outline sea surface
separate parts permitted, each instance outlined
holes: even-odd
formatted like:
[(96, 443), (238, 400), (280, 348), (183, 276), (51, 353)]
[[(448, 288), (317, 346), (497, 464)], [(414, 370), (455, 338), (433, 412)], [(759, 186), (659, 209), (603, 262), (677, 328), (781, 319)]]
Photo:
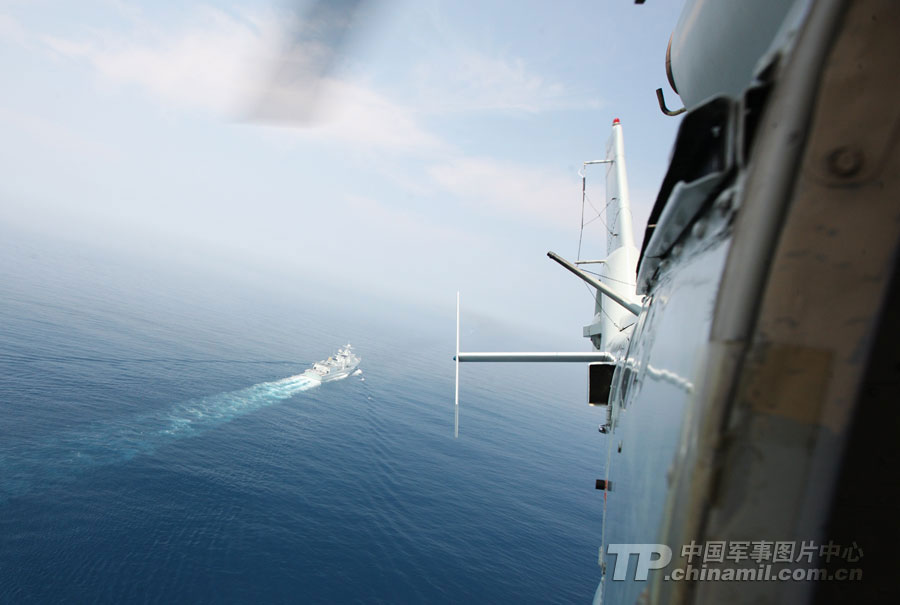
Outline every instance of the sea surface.
[[(0, 603), (60, 602), (253, 603), (304, 602), (553, 603), (590, 601), (597, 583), (602, 503), (592, 481), (603, 474), (596, 413), (584, 404), (584, 367), (463, 365), (459, 440), (453, 438), (453, 319), (407, 302), (373, 301), (343, 293), (332, 299), (291, 275), (275, 286), (254, 286), (223, 276), (23, 238), (4, 245), (0, 269)], [(319, 386), (297, 376), (314, 361), (326, 357), (349, 341), (362, 359), (362, 374)], [(540, 347), (538, 339), (464, 316), (463, 344), (474, 350)]]

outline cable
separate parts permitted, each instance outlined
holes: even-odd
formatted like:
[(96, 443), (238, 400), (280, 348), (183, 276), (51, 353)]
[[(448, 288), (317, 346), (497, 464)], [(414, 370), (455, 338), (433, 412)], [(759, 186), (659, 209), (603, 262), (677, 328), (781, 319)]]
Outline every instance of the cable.
[(597, 277), (605, 280), (609, 280), (624, 284), (629, 286), (636, 287), (637, 284), (621, 280), (586, 269), (582, 268), (581, 270), (587, 273), (589, 273)]

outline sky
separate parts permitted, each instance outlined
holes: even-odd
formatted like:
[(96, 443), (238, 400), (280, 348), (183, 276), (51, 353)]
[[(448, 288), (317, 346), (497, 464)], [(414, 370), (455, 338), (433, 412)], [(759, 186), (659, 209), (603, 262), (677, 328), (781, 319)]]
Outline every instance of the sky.
[[(674, 2), (457, 2), (438, 0), (381, 0), (368, 3), (357, 16), (353, 35), (318, 89), (317, 111), (294, 123), (260, 121), (254, 111), (271, 81), (272, 67), (285, 48), (296, 7), (286, 1), (176, 2), (0, 0), (0, 222), (7, 229), (46, 241), (101, 250), (113, 257), (149, 260), (163, 269), (187, 266), (238, 283), (270, 281), (335, 293), (352, 291), (360, 304), (417, 303), (452, 317), (456, 291), (461, 291), (464, 312), (568, 338), (572, 348), (588, 349), (580, 328), (590, 322), (593, 301), (581, 282), (544, 256), (549, 249), (573, 259), (578, 243), (581, 206), (580, 163), (602, 157), (613, 118), (621, 118), (638, 243), (667, 164), (679, 120), (660, 113), (653, 90), (664, 86), (671, 107), (678, 101), (667, 85), (663, 57), (680, 8)], [(602, 234), (596, 222), (585, 233), (584, 257), (604, 256)], [(603, 200), (603, 171), (588, 172), (589, 199)]]

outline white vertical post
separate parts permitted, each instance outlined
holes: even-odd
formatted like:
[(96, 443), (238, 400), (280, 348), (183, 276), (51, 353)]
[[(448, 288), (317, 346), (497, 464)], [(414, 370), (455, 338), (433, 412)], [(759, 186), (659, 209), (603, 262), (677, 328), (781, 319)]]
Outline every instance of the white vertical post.
[(459, 373), (460, 331), (460, 294), (458, 290), (457, 295), (457, 302), (456, 317), (457, 321), (456, 332), (456, 344), (455, 367), (455, 418), (454, 437), (458, 439), (459, 407)]

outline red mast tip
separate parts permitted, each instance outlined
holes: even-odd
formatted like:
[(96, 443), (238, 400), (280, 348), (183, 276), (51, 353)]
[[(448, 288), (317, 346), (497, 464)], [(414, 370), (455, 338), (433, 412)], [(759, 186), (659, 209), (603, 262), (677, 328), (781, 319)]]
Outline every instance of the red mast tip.
[(620, 124), (620, 122), (619, 118), (614, 118), (613, 122), (613, 126), (614, 125)]

